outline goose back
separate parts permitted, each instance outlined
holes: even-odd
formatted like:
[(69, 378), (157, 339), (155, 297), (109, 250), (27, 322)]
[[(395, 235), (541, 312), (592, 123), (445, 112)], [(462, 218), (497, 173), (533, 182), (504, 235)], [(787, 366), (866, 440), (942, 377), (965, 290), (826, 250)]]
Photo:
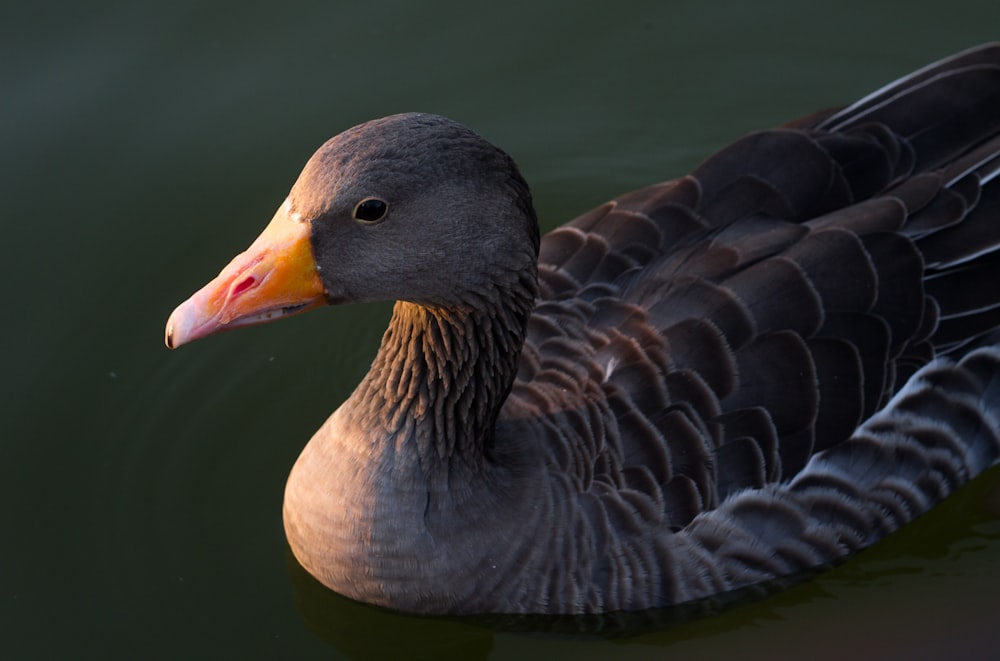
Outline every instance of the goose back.
[(683, 601), (826, 563), (869, 543), (917, 515), (997, 457), (997, 351), (964, 352), (1000, 321), (1000, 288), (981, 285), (1000, 279), (1000, 49), (992, 46), (967, 52), (917, 72), (844, 109), (745, 137), (711, 158), (687, 177), (623, 195), (543, 237), (539, 261), (541, 298), (530, 320), (519, 372), (498, 433), (526, 437), (545, 448), (555, 502), (567, 503), (555, 522), (553, 566), (570, 557), (581, 571), (553, 582), (559, 610), (616, 610)]

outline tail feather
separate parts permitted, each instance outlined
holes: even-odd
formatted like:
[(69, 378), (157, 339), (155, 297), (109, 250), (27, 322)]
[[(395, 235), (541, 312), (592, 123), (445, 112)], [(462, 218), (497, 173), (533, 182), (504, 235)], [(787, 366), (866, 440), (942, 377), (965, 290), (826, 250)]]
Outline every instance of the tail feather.
[[(956, 363), (941, 358), (920, 370), (885, 408), (860, 427), (848, 441), (814, 455), (804, 469), (788, 483), (734, 493), (715, 510), (698, 516), (675, 540), (678, 547), (692, 549), (685, 560), (692, 564), (712, 553), (711, 576), (725, 577), (730, 588), (760, 580), (756, 573), (790, 574), (842, 557), (871, 544), (934, 506), (1000, 457), (1000, 343), (975, 350)], [(696, 595), (705, 588), (695, 581), (681, 582), (681, 589)], [(686, 568), (694, 577), (706, 576), (709, 571)]]

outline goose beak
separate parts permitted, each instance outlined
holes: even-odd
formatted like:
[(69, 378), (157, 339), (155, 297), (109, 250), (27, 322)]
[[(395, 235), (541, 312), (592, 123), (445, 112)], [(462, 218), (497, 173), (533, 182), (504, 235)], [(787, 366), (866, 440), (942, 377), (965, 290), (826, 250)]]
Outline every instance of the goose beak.
[(263, 232), (248, 249), (232, 260), (219, 275), (174, 310), (167, 322), (165, 340), (167, 347), (174, 348), (200, 338), (239, 327), (263, 323), (309, 310), (326, 303), (326, 297), (310, 243), (311, 225), (290, 212), (287, 201), (278, 211)]

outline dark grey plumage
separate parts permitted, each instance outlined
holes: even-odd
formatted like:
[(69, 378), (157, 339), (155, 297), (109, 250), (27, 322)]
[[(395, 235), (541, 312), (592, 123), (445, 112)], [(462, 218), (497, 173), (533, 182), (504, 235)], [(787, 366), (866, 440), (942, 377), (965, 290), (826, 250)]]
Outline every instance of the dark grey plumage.
[[(688, 177), (628, 193), (543, 237), (536, 262), (537, 230), (527, 188), (509, 157), (463, 127), (439, 117), (407, 114), (365, 124), (331, 140), (310, 161), (288, 199), (289, 210), (312, 222), (313, 249), (332, 302), (399, 298), (379, 355), (359, 388), (312, 439), (290, 476), (285, 503), (286, 528), (293, 551), (306, 568), (329, 587), (357, 599), (415, 612), (590, 612), (655, 607), (723, 592), (832, 561), (873, 542), (918, 515), (997, 459), (1000, 446), (1000, 220), (1000, 46), (965, 52), (902, 79), (846, 109), (746, 137), (715, 155)], [(350, 209), (371, 194), (387, 200), (391, 214), (374, 226), (351, 221)]]

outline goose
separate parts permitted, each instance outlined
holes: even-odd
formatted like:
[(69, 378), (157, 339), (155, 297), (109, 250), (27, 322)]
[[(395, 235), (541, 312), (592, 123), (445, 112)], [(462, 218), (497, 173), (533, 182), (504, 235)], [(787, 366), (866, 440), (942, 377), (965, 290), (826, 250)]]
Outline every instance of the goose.
[(454, 120), (425, 113), (398, 114), (354, 126), (326, 142), (311, 158), (259, 238), (168, 317), (165, 343), (172, 348), (215, 333), (298, 314), (322, 305), (394, 300), (393, 314), (368, 374), (307, 443), (288, 476), (283, 507), (285, 534), (296, 560), (323, 585), (349, 598), (415, 614), (592, 613), (649, 609), (716, 595), (829, 564), (873, 543), (925, 511), (998, 460), (1000, 441), (1000, 45), (988, 43), (913, 72), (849, 106), (748, 135), (708, 158), (689, 175), (637, 189), (598, 207), (541, 237), (529, 188), (510, 155)]

